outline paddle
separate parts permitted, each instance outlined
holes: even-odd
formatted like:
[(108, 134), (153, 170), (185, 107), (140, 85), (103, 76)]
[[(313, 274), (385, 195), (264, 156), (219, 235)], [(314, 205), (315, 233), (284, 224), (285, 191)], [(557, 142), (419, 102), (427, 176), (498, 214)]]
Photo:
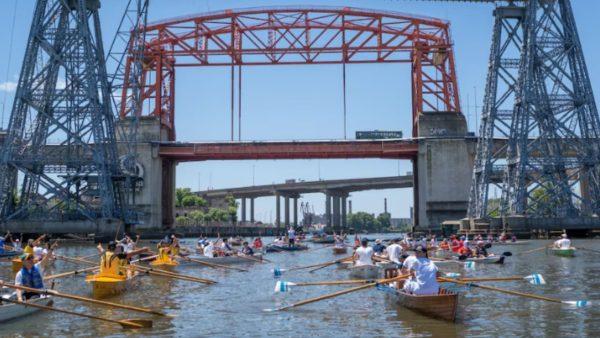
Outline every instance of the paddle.
[(80, 301), (102, 305), (114, 307), (129, 310), (152, 314), (162, 316), (171, 316), (162, 312), (156, 311), (151, 309), (126, 305), (95, 299), (64, 293), (54, 290), (42, 289), (38, 289), (21, 286), (5, 283), (0, 280), (0, 286), (41, 294), (50, 295), (58, 297), (63, 298)]
[(336, 244), (330, 244), (320, 247), (316, 248), (312, 248), (312, 249), (305, 251), (307, 252), (311, 252), (319, 250), (330, 247), (334, 246)]
[(342, 295), (361, 290), (376, 286), (379, 284), (387, 283), (397, 281), (402, 279), (406, 279), (410, 275), (403, 275), (392, 278), (386, 279), (347, 289), (342, 290), (337, 292), (309, 299), (302, 301), (286, 306), (273, 309), (265, 309), (262, 311), (268, 312), (283, 311), (295, 307), (297, 307), (308, 304), (323, 300), (333, 298)]
[(546, 249), (550, 247), (550, 245), (548, 245), (546, 246), (530, 250), (525, 251), (518, 253), (517, 254), (517, 255), (521, 255), (531, 253), (538, 251), (540, 251)]
[(554, 298), (547, 297), (515, 291), (498, 288), (494, 287), (471, 283), (472, 282), (461, 281), (454, 279), (440, 277), (439, 280), (447, 282), (455, 283), (465, 285), (498, 292), (529, 298), (551, 302), (558, 303), (573, 305), (578, 307), (582, 307), (593, 304), (590, 301), (583, 300), (577, 301), (566, 301)]
[(66, 272), (48, 276), (44, 277), (44, 280), (48, 280), (74, 275), (92, 271), (97, 270), (101, 267), (98, 266), (82, 269)]
[(187, 257), (181, 257), (183, 260), (193, 262), (213, 268), (219, 268), (235, 270), (237, 271), (248, 272), (248, 270), (235, 267), (228, 266), (214, 263), (211, 263), (200, 260)]
[(347, 257), (333, 261), (321, 264), (321, 265), (311, 270), (309, 270), (309, 273), (312, 273), (323, 268), (336, 264), (349, 260), (350, 260), (354, 257), (353, 256), (349, 256)]
[(173, 273), (168, 271), (154, 268), (150, 268), (142, 267), (138, 265), (130, 265), (134, 269), (140, 270), (149, 274), (150, 274), (184, 280), (193, 281), (206, 284), (216, 284), (217, 282), (212, 280), (200, 278), (192, 276), (185, 275)]
[(264, 262), (260, 259), (256, 258), (252, 256), (242, 254), (238, 253), (237, 257), (239, 257), (248, 260), (261, 263), (263, 264), (266, 262)]
[(52, 307), (37, 304), (33, 303), (23, 302), (16, 300), (2, 298), (0, 302), (7, 302), (17, 304), (28, 307), (32, 307), (41, 309), (45, 310), (58, 312), (66, 314), (104, 321), (121, 325), (124, 328), (148, 328), (152, 327), (152, 321), (145, 319), (137, 319), (117, 320), (101, 317), (80, 313), (74, 312)]
[(472, 278), (466, 277), (468, 278), (460, 278), (460, 273), (446, 273), (445, 276), (451, 278), (461, 281), (470, 282), (482, 282), (505, 281), (512, 281), (525, 280), (534, 285), (544, 285), (546, 284), (545, 280), (541, 274), (534, 274), (522, 277), (523, 276), (501, 277), (482, 277), (478, 278), (476, 277)]

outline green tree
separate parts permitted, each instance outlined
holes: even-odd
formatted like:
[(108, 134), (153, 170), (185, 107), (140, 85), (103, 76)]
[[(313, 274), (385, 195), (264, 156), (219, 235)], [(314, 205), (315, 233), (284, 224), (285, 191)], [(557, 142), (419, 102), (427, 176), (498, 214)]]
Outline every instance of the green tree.
[(176, 207), (182, 207), (183, 205), (183, 199), (187, 196), (193, 195), (190, 188), (177, 188), (176, 191)]
[(377, 219), (379, 227), (386, 229), (391, 227), (391, 217), (390, 213), (382, 213), (377, 216)]
[(379, 221), (371, 214), (364, 212), (357, 212), (348, 216), (348, 225), (358, 231), (360, 230), (377, 231), (380, 227)]
[(176, 219), (176, 223), (179, 225), (187, 225), (189, 222), (190, 220), (191, 219), (185, 216), (178, 216)]
[(184, 207), (205, 207), (207, 203), (204, 199), (198, 196), (194, 195), (189, 195), (184, 197), (183, 197), (181, 205)]
[(198, 223), (202, 223), (205, 219), (205, 213), (199, 210), (195, 210), (190, 213), (189, 216), (194, 222)]

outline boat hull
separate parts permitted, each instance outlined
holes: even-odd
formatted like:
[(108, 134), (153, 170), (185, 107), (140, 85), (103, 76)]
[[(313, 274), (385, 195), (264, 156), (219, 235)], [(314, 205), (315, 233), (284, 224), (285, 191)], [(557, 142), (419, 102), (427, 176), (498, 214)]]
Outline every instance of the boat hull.
[(348, 249), (347, 247), (333, 247), (333, 254), (343, 254), (347, 253)]
[[(37, 308), (25, 306), (6, 302), (0, 305), (0, 322), (3, 322), (11, 320), (18, 319), (37, 312), (41, 310)], [(52, 297), (48, 296), (43, 296), (41, 297), (28, 300), (27, 302), (39, 305), (48, 306), (52, 306), (53, 302)]]
[(505, 256), (487, 256), (489, 257), (481, 258), (468, 258), (463, 261), (467, 262), (471, 262), (487, 264), (503, 264), (505, 259)]
[(395, 298), (397, 304), (430, 317), (448, 321), (455, 321), (458, 302), (458, 294), (449, 292), (445, 289), (441, 289), (439, 294), (435, 295), (418, 295), (408, 294), (399, 289), (397, 289), (387, 286), (378, 286), (380, 290), (385, 291), (390, 294)]
[(277, 245), (268, 245), (266, 248), (266, 252), (271, 252), (292, 251), (301, 251), (306, 250), (309, 248), (307, 246), (301, 245), (288, 246), (286, 245), (281, 246)]
[(173, 260), (162, 260), (156, 259), (156, 260), (149, 262), (152, 267), (163, 269), (172, 269), (178, 266), (179, 264), (177, 261)]
[(564, 257), (574, 257), (575, 255), (576, 250), (575, 248), (563, 249), (558, 249), (554, 248), (550, 250), (555, 256)]
[(92, 297), (97, 299), (106, 298), (118, 295), (124, 292), (127, 288), (128, 283), (131, 278), (121, 277), (109, 277), (94, 275), (86, 277), (86, 282), (91, 284), (92, 288)]

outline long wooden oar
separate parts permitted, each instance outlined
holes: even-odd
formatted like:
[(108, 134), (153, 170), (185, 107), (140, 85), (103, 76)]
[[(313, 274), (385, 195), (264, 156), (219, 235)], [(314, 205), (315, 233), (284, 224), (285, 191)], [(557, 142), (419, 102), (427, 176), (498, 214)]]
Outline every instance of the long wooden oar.
[(248, 260), (261, 263), (264, 264), (263, 260), (261, 259), (256, 258), (252, 256), (242, 254), (238, 254), (237, 257), (238, 257)]
[(223, 265), (214, 263), (211, 263), (200, 260), (187, 257), (181, 257), (183, 260), (197, 263), (203, 265), (213, 268), (220, 268), (234, 270), (238, 271), (247, 272), (248, 270), (240, 268)]
[(80, 274), (97, 270), (101, 267), (97, 266), (94, 266), (94, 267), (87, 268), (61, 273), (44, 277), (44, 280), (49, 280), (68, 276)]
[(437, 280), (471, 286), (492, 291), (494, 291), (512, 295), (524, 297), (534, 299), (557, 303), (567, 304), (571, 305), (575, 305), (579, 307), (584, 306), (591, 304), (591, 302), (587, 301), (566, 301), (554, 298), (542, 296), (521, 292), (503, 289), (495, 287), (481, 285), (465, 281), (463, 281), (447, 278), (441, 277)]
[(109, 306), (128, 310), (146, 313), (156, 315), (173, 317), (169, 315), (162, 312), (153, 310), (148, 308), (138, 307), (110, 302), (106, 301), (89, 298), (65, 293), (60, 292), (56, 290), (38, 289), (21, 286), (5, 283), (0, 280), (0, 286), (4, 286), (9, 288), (21, 290), (41, 294), (50, 295), (58, 297), (63, 298), (85, 302), (101, 305)]
[(306, 251), (306, 252), (310, 252), (320, 250), (326, 248), (335, 246), (335, 244), (329, 244), (321, 247), (315, 248), (313, 248)]
[(546, 249), (551, 246), (547, 245), (549, 246), (546, 246), (538, 248), (525, 251), (518, 253), (518, 255), (521, 255), (531, 253), (538, 251), (540, 251)]
[(206, 284), (215, 284), (218, 282), (211, 280), (197, 277), (186, 275), (179, 274), (164, 270), (154, 268), (150, 268), (144, 267), (137, 265), (129, 266), (137, 270), (140, 270), (149, 274), (157, 275), (167, 277), (184, 280), (193, 281)]
[(350, 260), (354, 257), (353, 256), (349, 256), (344, 258), (329, 262), (320, 264), (319, 266), (311, 270), (309, 270), (310, 273), (335, 264)]
[(265, 309), (262, 311), (268, 312), (281, 311), (300, 306), (316, 302), (323, 300), (333, 298), (342, 295), (361, 290), (373, 287), (379, 284), (388, 283), (404, 279), (410, 276), (408, 275), (403, 275), (392, 278), (385, 279), (375, 282), (370, 283), (363, 285), (343, 290), (329, 294), (317, 297), (312, 298), (302, 301), (286, 306), (278, 308), (272, 309)]
[(121, 325), (124, 328), (147, 328), (152, 327), (152, 321), (145, 319), (135, 319), (117, 320), (101, 317), (75, 312), (69, 311), (62, 309), (37, 304), (33, 303), (23, 302), (16, 300), (2, 298), (2, 302), (6, 301), (7, 302), (17, 304), (28, 307), (32, 307), (41, 309), (45, 310), (58, 312), (66, 314), (104, 321)]

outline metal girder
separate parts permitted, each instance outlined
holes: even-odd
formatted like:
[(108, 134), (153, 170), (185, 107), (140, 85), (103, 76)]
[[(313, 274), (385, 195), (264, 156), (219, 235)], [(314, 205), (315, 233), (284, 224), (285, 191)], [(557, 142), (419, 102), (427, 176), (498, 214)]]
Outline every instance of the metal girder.
[[(496, 67), (497, 60), (502, 54), (498, 46), (498, 15), (496, 21), (481, 129), (470, 199), (469, 216), (478, 218), (502, 215), (525, 215), (531, 217), (562, 217), (600, 215), (600, 121), (571, 6), (569, 0), (530, 0), (522, 3), (526, 14), (520, 19), (522, 26), (518, 75), (515, 82), (513, 74), (509, 78), (513, 86), (511, 95), (503, 101), (505, 105), (512, 104), (512, 114), (509, 109), (495, 110), (490, 108), (494, 102), (499, 102), (496, 78), (505, 81), (508, 66), (514, 69), (515, 59), (500, 62)], [(493, 183), (491, 177), (498, 171), (504, 171), (503, 179), (499, 187), (502, 191), (499, 212), (494, 215), (488, 206), (489, 199), (488, 190)], [(509, 134), (505, 161), (500, 159), (490, 146), (493, 139), (493, 130), (500, 130), (497, 126), (506, 127)]]
[(496, 8), (494, 12), (495, 17), (491, 49), (489, 58), (488, 69), (481, 121), (471, 188), (468, 213), (469, 217), (482, 218), (492, 214), (499, 215), (499, 203), (488, 204), (490, 189), (498, 189), (502, 192), (502, 184), (493, 178), (504, 172), (506, 160), (507, 143), (499, 148), (494, 146), (494, 138), (501, 138), (508, 139), (511, 135), (512, 129), (512, 112), (515, 100), (515, 92), (519, 75), (519, 69), (522, 52), (525, 14), (525, 7), (510, 6)]
[(108, 85), (98, 10), (99, 0), (38, 0), (36, 5), (10, 120), (7, 137), (0, 157), (0, 216), (2, 220), (16, 219), (47, 220), (121, 218), (125, 207), (120, 180), (113, 115), (110, 105), (110, 91)]
[[(368, 10), (346, 7), (274, 7), (224, 11), (167, 20), (148, 24), (145, 28), (146, 40), (144, 63), (144, 70), (139, 81), (142, 85), (141, 98), (150, 108), (142, 114), (160, 117), (162, 124), (171, 130), (171, 139), (174, 139), (174, 87), (175, 67), (249, 65), (326, 64), (405, 62), (412, 64), (413, 122), (423, 111), (439, 111), (460, 112), (453, 48), (447, 21), (432, 18), (412, 16), (400, 13)], [(126, 78), (119, 116), (124, 118), (135, 114), (128, 105), (130, 92)]]

